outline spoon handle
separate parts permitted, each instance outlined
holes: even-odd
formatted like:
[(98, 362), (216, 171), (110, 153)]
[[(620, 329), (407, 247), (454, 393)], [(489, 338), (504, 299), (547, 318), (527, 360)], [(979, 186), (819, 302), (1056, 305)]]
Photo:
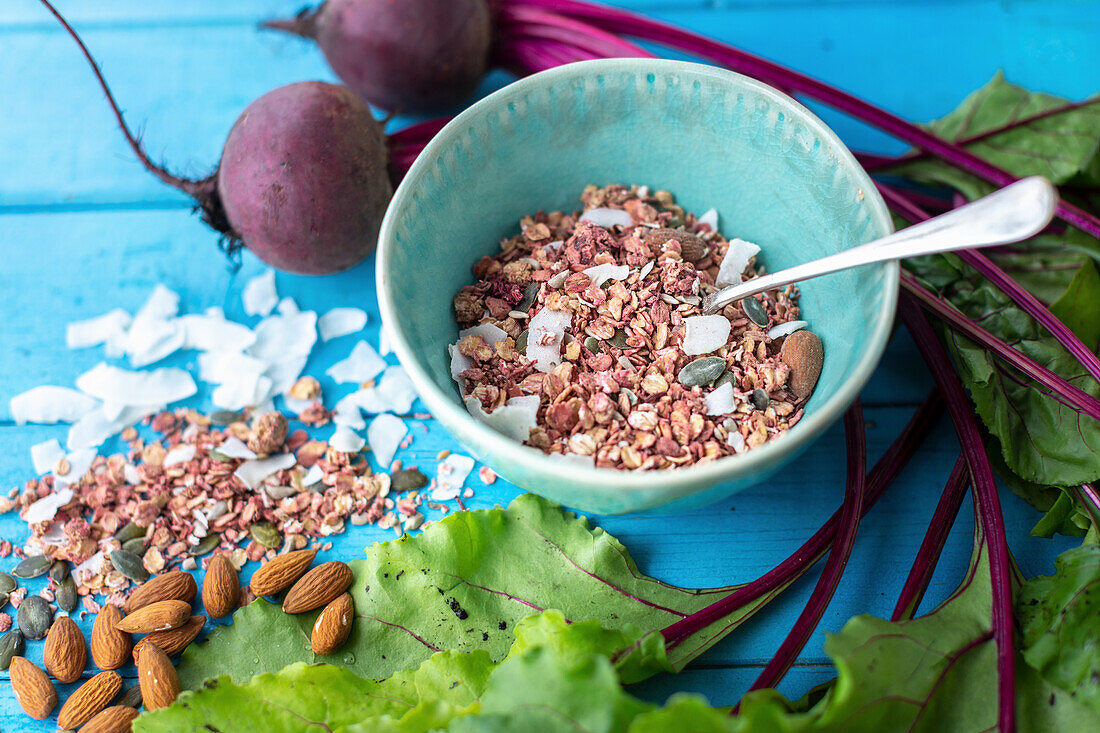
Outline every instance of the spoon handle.
[(951, 251), (1017, 242), (1037, 234), (1052, 220), (1058, 200), (1057, 190), (1046, 178), (1032, 175), (973, 202), (890, 235), (822, 258), (750, 280), (739, 285), (730, 286), (707, 296), (703, 304), (703, 312), (712, 314), (728, 304), (758, 293), (819, 276), (872, 263)]

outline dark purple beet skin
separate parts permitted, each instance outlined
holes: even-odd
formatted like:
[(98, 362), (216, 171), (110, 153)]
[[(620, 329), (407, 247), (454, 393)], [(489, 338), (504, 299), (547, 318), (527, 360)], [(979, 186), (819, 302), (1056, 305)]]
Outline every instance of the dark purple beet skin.
[(381, 124), (373, 118), (367, 105), (346, 87), (320, 82), (300, 82), (275, 89), (250, 104), (236, 121), (225, 144), (216, 177), (216, 190), (234, 234), (262, 260), (281, 270), (301, 274), (327, 274), (345, 270), (361, 262), (374, 250), (381, 221), (393, 190), (388, 178), (385, 139)]

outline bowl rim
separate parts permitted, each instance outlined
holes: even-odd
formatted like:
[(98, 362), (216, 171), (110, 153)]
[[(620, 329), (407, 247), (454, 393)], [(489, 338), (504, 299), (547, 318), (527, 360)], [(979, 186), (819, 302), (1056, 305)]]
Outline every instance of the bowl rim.
[[(545, 478), (588, 485), (615, 477), (614, 489), (673, 489), (669, 501), (696, 493), (718, 482), (750, 477), (771, 468), (787, 453), (798, 452), (833, 424), (856, 398), (876, 368), (892, 331), (898, 293), (900, 264), (895, 261), (871, 265), (885, 269), (884, 289), (887, 296), (878, 312), (863, 358), (834, 394), (811, 414), (805, 416), (782, 438), (742, 453), (703, 464), (667, 470), (629, 471), (584, 465), (553, 459), (539, 449), (522, 445), (478, 421), (435, 384), (411, 347), (400, 324), (387, 276), (395, 250), (394, 232), (397, 216), (427, 173), (435, 157), (470, 122), (484, 117), (534, 88), (560, 79), (627, 71), (642, 74), (657, 72), (708, 76), (749, 89), (798, 114), (798, 121), (834, 148), (839, 165), (847, 165), (869, 204), (872, 218), (885, 232), (893, 232), (893, 223), (887, 207), (872, 180), (837, 134), (807, 107), (777, 89), (745, 75), (711, 65), (676, 60), (645, 58), (618, 58), (574, 62), (522, 78), (472, 104), (443, 127), (421, 151), (395, 192), (381, 224), (376, 269), (376, 283), (381, 316), (393, 350), (431, 413), (460, 442), (470, 442), (489, 455), (510, 451), (514, 460)], [(462, 424), (461, 431), (447, 427)], [(688, 491), (676, 491), (673, 483)]]

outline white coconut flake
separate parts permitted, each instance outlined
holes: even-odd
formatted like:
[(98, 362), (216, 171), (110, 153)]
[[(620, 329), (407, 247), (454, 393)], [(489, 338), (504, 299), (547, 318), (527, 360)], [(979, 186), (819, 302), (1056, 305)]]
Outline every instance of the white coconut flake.
[(319, 465), (315, 464), (309, 468), (302, 477), (301, 482), (302, 486), (307, 488), (317, 484), (322, 480), (325, 474)]
[(357, 393), (359, 406), (367, 413), (376, 414), (386, 412), (401, 414), (409, 412), (418, 395), (411, 381), (401, 366), (389, 366), (385, 370), (381, 379), (375, 387), (361, 390)]
[(224, 440), (221, 444), (213, 449), (217, 452), (227, 457), (232, 458), (248, 460), (256, 459), (257, 455), (242, 441), (234, 436), (230, 436)]
[(297, 462), (294, 454), (276, 454), (265, 458), (245, 461), (234, 471), (234, 475), (250, 488), (255, 489), (267, 478), (279, 471), (294, 466)]
[(746, 441), (739, 431), (738, 431), (735, 425), (729, 432), (727, 438), (727, 444), (734, 449), (735, 453), (739, 454), (744, 452), (746, 448)]
[(618, 266), (608, 263), (606, 263), (587, 268), (583, 272), (598, 286), (600, 286), (609, 279), (613, 279), (619, 281), (625, 280), (629, 275), (630, 271), (629, 265), (622, 265)]
[(242, 293), (242, 300), (246, 314), (252, 316), (257, 315), (265, 317), (271, 313), (278, 303), (279, 299), (276, 291), (275, 276), (274, 270), (269, 269), (264, 273), (249, 280)]
[(61, 476), (55, 469), (52, 473), (55, 485), (67, 485), (77, 482), (88, 472), (97, 456), (97, 452), (94, 448), (74, 449), (64, 457), (69, 469)]
[(31, 447), (31, 453), (32, 461), (36, 474), (43, 475), (52, 471), (60, 460), (65, 457), (65, 452), (61, 447), (59, 442), (56, 438), (36, 444)]
[(127, 484), (134, 485), (138, 485), (143, 482), (142, 478), (137, 469), (132, 463), (127, 463), (123, 465), (123, 476)]
[(350, 307), (337, 307), (331, 309), (319, 318), (318, 325), (322, 342), (360, 331), (365, 327), (368, 317), (364, 309)]
[(722, 415), (731, 413), (735, 411), (737, 406), (737, 401), (732, 383), (727, 382), (705, 395), (705, 401), (708, 415)]
[(44, 385), (30, 389), (11, 398), (9, 405), (12, 417), (17, 424), (33, 423), (44, 424), (54, 424), (60, 422), (72, 423), (99, 407), (99, 401), (79, 391), (70, 388), (48, 385)]
[(548, 286), (555, 289), (559, 289), (564, 286), (564, 284), (571, 272), (571, 270), (566, 269), (550, 277), (547, 281)]
[(72, 573), (79, 580), (80, 576), (88, 572), (94, 573), (98, 572), (105, 558), (105, 553), (102, 551), (98, 551), (91, 556), (85, 561), (74, 567)]
[(357, 390), (340, 399), (334, 406), (332, 412), (332, 421), (338, 425), (344, 425), (355, 430), (362, 430), (367, 426), (361, 412), (360, 403), (362, 390)]
[(485, 413), (477, 397), (467, 396), (464, 401), (468, 411), (476, 419), (513, 440), (523, 442), (528, 439), (530, 430), (537, 426), (537, 415), (540, 399), (538, 395), (526, 395), (509, 399), (505, 404), (497, 408), (491, 413)]
[(750, 262), (760, 251), (760, 247), (753, 243), (737, 238), (729, 240), (729, 246), (720, 266), (716, 280), (716, 284), (720, 286), (740, 284), (743, 279), (743, 274)]
[(550, 459), (565, 463), (572, 463), (580, 465), (584, 465), (590, 467), (594, 467), (594, 456), (586, 456), (569, 452), (571, 453), (551, 453), (547, 455)]
[(640, 281), (645, 279), (655, 267), (655, 260), (651, 260), (642, 267), (639, 272), (639, 276), (638, 280)]
[(267, 366), (264, 362), (239, 352), (225, 351), (200, 353), (198, 358), (199, 370), (199, 378), (205, 382), (218, 384), (231, 381), (238, 378), (243, 374), (249, 374), (257, 377), (263, 374)]
[(240, 372), (215, 387), (211, 394), (211, 400), (214, 405), (222, 409), (231, 411), (240, 410), (263, 401), (269, 396), (272, 390), (272, 381), (267, 377), (250, 372)]
[(456, 344), (451, 344), (447, 348), (450, 359), (450, 371), (452, 379), (462, 388), (465, 389), (465, 380), (459, 375), (474, 365), (472, 359), (462, 354), (459, 350)]
[(59, 509), (69, 503), (74, 495), (72, 490), (68, 488), (62, 488), (38, 500), (29, 506), (23, 516), (24, 521), (28, 524), (35, 524), (52, 520)]
[(684, 319), (685, 329), (685, 334), (682, 344), (683, 352), (688, 355), (699, 355), (709, 353), (716, 350), (725, 345), (731, 330), (731, 322), (723, 316), (717, 314), (706, 316), (692, 316)]
[(281, 395), (283, 399), (284, 405), (287, 411), (296, 415), (299, 415), (310, 407), (315, 403), (319, 401), (319, 398), (307, 399), (299, 399), (291, 397), (285, 393)]
[(370, 344), (365, 341), (359, 341), (355, 346), (348, 357), (329, 368), (326, 373), (338, 383), (361, 383), (371, 380), (386, 368), (386, 362), (381, 358)]
[(196, 446), (188, 444), (180, 444), (168, 451), (164, 458), (163, 465), (167, 467), (189, 462), (193, 459), (196, 451)]
[(180, 298), (178, 294), (161, 284), (157, 284), (150, 295), (134, 317), (135, 320), (146, 318), (172, 318), (178, 314)]
[(367, 430), (367, 440), (378, 464), (383, 470), (387, 470), (393, 460), (395, 454), (407, 432), (407, 428), (404, 422), (398, 417), (388, 414), (381, 414), (372, 420)]
[(537, 370), (548, 373), (561, 363), (561, 349), (566, 329), (572, 324), (572, 313), (567, 311), (557, 311), (544, 306), (530, 321), (525, 357), (534, 362)]
[(288, 296), (281, 298), (275, 310), (281, 315), (287, 316), (296, 314), (302, 312), (294, 299)]
[(378, 351), (380, 355), (385, 356), (393, 353), (392, 338), (389, 330), (384, 321), (380, 327), (379, 336), (379, 342)]
[(459, 342), (470, 335), (476, 335), (481, 337), (484, 342), (490, 346), (494, 346), (498, 342), (503, 340), (509, 336), (504, 330), (490, 323), (484, 323), (473, 327), (461, 330), (459, 333)]
[(185, 336), (183, 348), (204, 351), (241, 351), (251, 346), (256, 341), (256, 335), (247, 327), (229, 320), (218, 314), (208, 314), (206, 315), (186, 315), (179, 318), (178, 322), (183, 328)]
[(176, 352), (184, 346), (186, 339), (184, 328), (177, 318), (170, 319), (152, 315), (138, 315), (134, 320), (127, 333), (124, 349), (132, 366), (138, 368), (150, 365)]
[(293, 356), (270, 364), (264, 372), (264, 376), (271, 380), (271, 389), (268, 396), (288, 392), (298, 379), (304, 369), (309, 357), (307, 355)]
[(316, 326), (317, 316), (313, 311), (303, 311), (294, 314), (269, 316), (259, 323), (255, 328), (256, 340), (246, 351), (248, 355), (270, 364), (285, 360), (291, 357), (308, 356), (317, 340)]
[(784, 337), (804, 328), (809, 325), (807, 321), (801, 320), (796, 320), (776, 325), (770, 329), (767, 334), (768, 338), (773, 340)]
[(117, 308), (97, 317), (69, 323), (66, 328), (66, 344), (69, 349), (85, 348), (106, 343), (111, 340), (124, 339), (127, 331), (132, 322), (132, 316), (124, 310)]
[(178, 368), (163, 368), (145, 371), (131, 371), (101, 363), (76, 379), (76, 387), (86, 394), (112, 404), (128, 406), (143, 405), (166, 405), (194, 395), (197, 391), (197, 387), (189, 372)]
[(330, 446), (337, 451), (343, 453), (357, 453), (362, 450), (365, 444), (365, 440), (348, 426), (344, 425), (337, 425), (336, 430), (328, 442)]
[(706, 224), (710, 226), (710, 230), (714, 232), (718, 232), (718, 213), (715, 208), (711, 208), (697, 219), (697, 224)]
[(629, 213), (622, 209), (617, 209), (598, 207), (585, 211), (579, 221), (589, 221), (603, 228), (609, 229), (614, 226), (628, 227), (633, 225), (634, 223)]
[(430, 494), (432, 501), (450, 501), (459, 496), (467, 479), (475, 464), (474, 460), (468, 456), (452, 453), (440, 462), (437, 471), (436, 486)]
[(125, 406), (118, 410), (111, 409), (108, 413), (107, 405), (93, 411), (71, 426), (67, 438), (67, 446), (69, 450), (77, 450), (91, 448), (101, 445), (104, 441), (144, 418), (163, 409), (166, 405), (153, 405)]

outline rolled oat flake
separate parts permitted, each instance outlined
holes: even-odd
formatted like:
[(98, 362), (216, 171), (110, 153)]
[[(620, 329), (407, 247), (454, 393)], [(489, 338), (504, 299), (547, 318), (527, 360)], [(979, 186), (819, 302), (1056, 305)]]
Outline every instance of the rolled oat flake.
[(41, 596), (32, 595), (25, 598), (20, 605), (17, 614), (17, 621), (18, 627), (24, 637), (33, 640), (38, 640), (44, 638), (53, 620), (53, 614), (48, 604)]
[(770, 400), (768, 393), (763, 388), (756, 388), (751, 395), (751, 401), (756, 409), (760, 410), (764, 410), (768, 407)]
[(123, 549), (112, 551), (109, 556), (112, 564), (115, 569), (128, 579), (139, 582), (145, 582), (149, 577), (149, 573), (144, 567), (141, 557), (134, 553)]
[(30, 579), (38, 577), (45, 574), (50, 568), (53, 561), (48, 557), (44, 555), (37, 555), (28, 557), (18, 564), (12, 571), (13, 576), (24, 579)]
[(0, 638), (0, 671), (7, 670), (10, 666), (11, 661), (13, 656), (22, 656), (24, 649), (24, 637), (21, 631), (17, 628), (12, 628)]
[(726, 368), (726, 361), (723, 357), (711, 356), (698, 358), (687, 364), (679, 371), (678, 378), (681, 384), (688, 387), (707, 385), (722, 375)]
[(754, 297), (749, 296), (741, 300), (742, 309), (751, 321), (755, 324), (762, 327), (767, 325), (769, 321), (768, 315), (762, 304)]
[(71, 613), (76, 609), (78, 601), (78, 596), (75, 582), (71, 575), (59, 583), (55, 591), (55, 600), (59, 608), (64, 611)]

